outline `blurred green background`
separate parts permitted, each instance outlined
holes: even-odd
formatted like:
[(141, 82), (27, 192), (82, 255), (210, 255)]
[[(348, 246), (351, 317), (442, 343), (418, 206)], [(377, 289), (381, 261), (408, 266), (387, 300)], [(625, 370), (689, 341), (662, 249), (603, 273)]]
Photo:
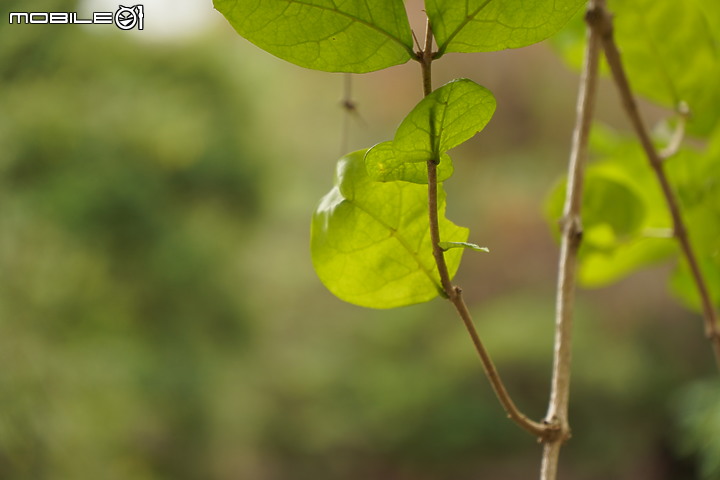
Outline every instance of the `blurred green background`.
[[(392, 311), (371, 311), (345, 304), (331, 296), (314, 276), (308, 252), (309, 219), (316, 202), (329, 188), (340, 149), (355, 150), (387, 139), (422, 94), (417, 65), (411, 64), (353, 78), (352, 97), (359, 107), (355, 116), (343, 112), (344, 76), (306, 71), (269, 56), (237, 36), (207, 0), (199, 10), (194, 0), (165, 3), (179, 12), (164, 15), (155, 0), (146, 1), (145, 31), (128, 33), (109, 26), (7, 25), (8, 11), (106, 11), (92, 2), (3, 0), (0, 37), (0, 479), (71, 479), (426, 480), (536, 477), (541, 453), (537, 443), (505, 418), (481, 372), (470, 341), (449, 305), (441, 301)], [(577, 79), (545, 44), (520, 50), (484, 55), (448, 56), (436, 64), (435, 86), (464, 75), (492, 89), (498, 100), (498, 113), (484, 132), (455, 152), (456, 175), (447, 182), (450, 219), (471, 229), (470, 241), (490, 247), (491, 254), (467, 254), (458, 276), (485, 342), (518, 405), (533, 418), (543, 417), (549, 392), (557, 247), (541, 213), (544, 198), (564, 171), (572, 126)], [(713, 361), (698, 318), (667, 296), (668, 265), (643, 272), (606, 289), (579, 292), (571, 412), (573, 438), (562, 453), (562, 479), (697, 479), (696, 452), (713, 447), (702, 430), (720, 419), (692, 416), (703, 403), (717, 404), (718, 392), (700, 379), (713, 375)], [(617, 129), (626, 129), (610, 86), (603, 83), (599, 117)], [(191, 21), (181, 25), (178, 15), (193, 5)], [(645, 104), (650, 119), (668, 114)], [(420, 7), (410, 2), (410, 13), (420, 18)]]

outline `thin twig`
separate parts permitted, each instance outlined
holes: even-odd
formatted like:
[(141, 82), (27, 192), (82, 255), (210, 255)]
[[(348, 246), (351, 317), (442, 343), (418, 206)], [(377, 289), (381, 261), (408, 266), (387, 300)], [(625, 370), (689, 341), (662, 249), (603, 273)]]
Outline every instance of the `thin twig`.
[[(434, 257), (438, 271), (444, 295), (452, 302), (472, 339), (475, 348), (480, 358), (486, 375), (499, 401), (509, 417), (522, 428), (539, 438), (544, 439), (554, 431), (546, 425), (532, 420), (519, 411), (507, 391), (492, 360), (480, 339), (462, 295), (462, 290), (458, 287), (452, 285), (442, 249), (440, 247), (437, 192), (438, 187), (437, 174), (437, 159), (431, 159), (427, 161), (428, 177), (428, 205), (430, 233)], [(431, 65), (433, 60), (432, 47), (432, 33), (428, 20), (424, 49), (418, 53), (417, 60), (421, 63), (424, 95), (428, 95), (432, 92)]]
[(432, 91), (432, 86), (431, 67), (433, 59), (432, 56), (432, 50), (433, 36), (429, 18), (428, 17), (426, 25), (426, 32), (424, 46), (422, 50), (418, 52), (418, 58), (422, 66), (423, 86), (423, 92), (424, 96), (428, 96)]
[(484, 371), (497, 397), (509, 418), (522, 428), (544, 442), (556, 435), (556, 429), (552, 426), (534, 421), (526, 416), (518, 409), (507, 391), (489, 354), (482, 343), (473, 323), (471, 316), (462, 296), (462, 290), (455, 285), (449, 297), (461, 318), (471, 338), (482, 363)]
[[(552, 480), (556, 478), (560, 450), (564, 442), (571, 437), (568, 419), (568, 411), (571, 365), (571, 345), (575, 291), (575, 280), (577, 265), (577, 254), (582, 240), (581, 209), (585, 167), (588, 151), (588, 140), (593, 117), (597, 86), (600, 45), (598, 34), (588, 27), (587, 32), (587, 44), (577, 103), (576, 122), (573, 134), (572, 148), (568, 166), (568, 176), (562, 223), (562, 236), (557, 287), (553, 370), (551, 396), (545, 422), (556, 427), (560, 433), (545, 442), (541, 470), (541, 480)], [(605, 0), (597, 0), (588, 5), (587, 18), (593, 16), (596, 8)]]
[(350, 125), (351, 117), (354, 116), (358, 119), (361, 124), (364, 124), (363, 120), (359, 114), (357, 104), (353, 99), (353, 74), (349, 73), (344, 73), (344, 86), (343, 97), (341, 101), (341, 106), (344, 112), (342, 125), (342, 129), (340, 145), (340, 156), (344, 155), (347, 153), (350, 134)]
[(712, 345), (718, 367), (720, 369), (720, 334), (718, 330), (718, 318), (712, 303), (711, 296), (694, 251), (681, 213), (679, 203), (673, 191), (664, 169), (662, 158), (653, 144), (647, 129), (640, 115), (639, 110), (622, 63), (620, 54), (614, 39), (612, 17), (603, 6), (591, 23), (591, 27), (601, 35), (602, 44), (613, 78), (622, 100), (623, 106), (639, 139), (651, 166), (660, 185), (672, 218), (674, 235), (679, 243), (683, 254), (690, 268), (691, 274), (700, 296), (705, 326), (705, 334)]

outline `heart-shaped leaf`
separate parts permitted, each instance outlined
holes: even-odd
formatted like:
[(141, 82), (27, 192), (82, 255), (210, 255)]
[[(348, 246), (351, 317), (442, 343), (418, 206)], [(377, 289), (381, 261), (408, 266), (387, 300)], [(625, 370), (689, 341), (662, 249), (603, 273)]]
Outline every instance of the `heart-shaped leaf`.
[(407, 62), (414, 56), (411, 30), (402, 0), (346, 0), (339, 2), (332, 0), (214, 0), (214, 7), (223, 14), (239, 34), (259, 47), (280, 58), (306, 68), (335, 72), (364, 73)]
[(438, 181), (443, 181), (452, 174), (453, 168), (449, 157), (445, 152), (463, 143), (485, 127), (490, 120), (496, 108), (495, 98), (489, 90), (468, 79), (457, 79), (434, 91), (418, 103), (398, 127), (393, 141), (379, 144), (369, 150), (366, 159), (368, 174), (377, 181), (391, 181), (402, 180), (415, 183), (427, 183), (426, 161), (433, 160), (438, 163)]
[[(432, 253), (427, 206), (427, 187), (405, 182), (382, 183), (374, 181), (367, 175), (364, 163), (365, 150), (361, 150), (343, 157), (338, 163), (334, 188), (322, 199), (313, 217), (311, 231), (311, 251), (314, 268), (324, 285), (338, 298), (357, 305), (374, 308), (392, 308), (431, 300), (441, 292), (440, 280)], [(439, 225), (441, 238), (453, 242), (466, 242), (469, 230), (457, 226), (444, 217), (445, 197), (443, 189), (438, 187), (438, 201)], [(453, 249), (445, 254), (449, 272), (452, 277), (458, 269), (463, 249)]]

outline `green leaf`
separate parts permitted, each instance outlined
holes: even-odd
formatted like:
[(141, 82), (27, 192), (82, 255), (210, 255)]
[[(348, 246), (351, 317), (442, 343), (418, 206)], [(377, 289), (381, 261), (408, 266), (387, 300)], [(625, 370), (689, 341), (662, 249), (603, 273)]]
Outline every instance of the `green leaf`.
[(214, 0), (214, 7), (223, 14), (239, 34), (259, 47), (280, 58), (306, 68), (334, 72), (364, 73), (407, 62), (414, 56), (411, 30), (402, 0), (346, 0), (339, 2), (332, 0)]
[(444, 153), (463, 143), (485, 127), (492, 117), (496, 107), (496, 100), (489, 90), (468, 79), (457, 79), (434, 91), (419, 102), (400, 124), (392, 142), (385, 142), (377, 145), (368, 152), (366, 159), (368, 174), (374, 179), (380, 181), (389, 181), (402, 180), (417, 183), (427, 183), (426, 161), (431, 160), (438, 162), (438, 181), (442, 181), (452, 175), (453, 169), (449, 156)]
[[(642, 268), (669, 258), (677, 258), (680, 251), (672, 233), (672, 223), (664, 196), (641, 148), (633, 138), (620, 135), (596, 125), (591, 138), (592, 150), (603, 158), (588, 167), (588, 184), (585, 190), (583, 218), (585, 229), (580, 254), (579, 281), (586, 286), (596, 287), (609, 284)], [(664, 167), (680, 205), (689, 236), (715, 302), (720, 302), (720, 128), (717, 128), (704, 151), (695, 147), (684, 147), (675, 155), (664, 162)], [(690, 308), (697, 308), (699, 304), (695, 285), (682, 259), (671, 281), (671, 288)], [(553, 190), (546, 204), (546, 212), (553, 225), (561, 214), (564, 195), (564, 185)], [(602, 179), (598, 189), (597, 176)]]
[(454, 248), (464, 248), (473, 250), (483, 252), (489, 253), (489, 249), (486, 247), (481, 247), (476, 244), (465, 242), (450, 242), (442, 241), (444, 242), (439, 242), (439, 246), (443, 251), (447, 251)]
[[(402, 157), (396, 156), (393, 147), (393, 142), (387, 141), (376, 145), (369, 149), (365, 157), (367, 172), (373, 180), (382, 182), (399, 181), (404, 181), (421, 184), (428, 184), (427, 166), (426, 162), (407, 162), (399, 159)], [(451, 176), (454, 171), (454, 167), (450, 156), (442, 153), (437, 169), (437, 181), (442, 182)]]
[[(583, 244), (598, 248), (611, 248), (625, 237), (632, 235), (642, 226), (645, 214), (645, 208), (642, 201), (631, 185), (596, 166), (588, 168), (585, 178), (584, 194), (581, 213), (583, 230)], [(566, 190), (564, 182), (556, 188), (551, 195), (546, 206), (547, 216), (552, 219), (557, 220), (561, 217)]]
[[(685, 152), (666, 161), (668, 173), (672, 176), (681, 205), (690, 240), (715, 308), (720, 307), (720, 148), (720, 127), (715, 131), (715, 138), (705, 155), (691, 155)], [(696, 285), (686, 261), (683, 258), (671, 279), (671, 288), (687, 306), (700, 311), (700, 301)]]
[(492, 117), (496, 107), (496, 100), (489, 90), (468, 79), (458, 79), (450, 82), (434, 91), (420, 101), (407, 116), (398, 128), (393, 141), (394, 150), (401, 159), (408, 162), (438, 159), (441, 154), (463, 143), (485, 127)]
[[(676, 252), (674, 241), (667, 235), (658, 235), (657, 232), (669, 232), (670, 222), (662, 198), (658, 192), (656, 183), (649, 168), (643, 165), (642, 153), (631, 150), (620, 156), (589, 166), (586, 172), (582, 209), (583, 240), (580, 251), (579, 282), (586, 287), (598, 287), (606, 285), (626, 276), (640, 268), (665, 259)], [(547, 218), (552, 225), (556, 225), (562, 214), (565, 192), (564, 182), (555, 188), (548, 198), (545, 208)], [(637, 165), (643, 173), (634, 177), (629, 174)], [(621, 161), (625, 161), (624, 170), (618, 169)], [(623, 152), (622, 147), (618, 147), (618, 151)]]
[(594, 288), (606, 286), (618, 281), (639, 270), (667, 259), (677, 253), (677, 248), (674, 239), (668, 238), (645, 237), (639, 235), (631, 238), (622, 243), (616, 245), (612, 248), (598, 249), (581, 249), (581, 262), (578, 275), (579, 282), (584, 286)]
[(689, 125), (690, 132), (705, 134), (711, 130), (720, 118), (720, 113), (717, 107), (720, 101), (720, 33), (711, 27), (717, 19), (718, 10), (717, 2), (709, 1), (696, 2), (691, 0), (682, 2), (644, 0), (612, 1), (609, 6), (615, 14), (614, 20), (617, 43), (621, 45), (624, 65), (627, 70), (633, 89), (653, 100), (673, 109), (681, 100), (688, 104), (692, 115)]
[[(702, 304), (695, 280), (684, 258), (673, 273), (670, 280), (670, 289), (681, 301), (685, 306), (693, 310), (700, 312), (702, 311)], [(712, 256), (699, 255), (698, 262), (708, 289), (711, 301), (717, 310), (720, 305), (720, 255)]]
[[(362, 150), (343, 157), (338, 163), (334, 188), (322, 199), (313, 217), (311, 231), (311, 250), (313, 265), (321, 281), (338, 298), (357, 305), (374, 308), (390, 308), (429, 301), (442, 291), (432, 252), (427, 211), (427, 190), (424, 186), (405, 182), (382, 183), (371, 180), (367, 175), (363, 159), (366, 151)], [(441, 238), (455, 242), (467, 241), (468, 230), (455, 225), (444, 217), (445, 197), (443, 189), (438, 187), (438, 206)], [(445, 255), (450, 275), (454, 275), (459, 266), (463, 249), (454, 249)]]
[[(687, 130), (693, 134), (706, 135), (720, 122), (720, 109), (716, 108), (720, 101), (720, 61), (720, 2), (703, 0), (688, 0), (683, 2), (644, 0), (621, 1), (612, 0), (609, 7), (614, 19), (614, 37), (622, 52), (623, 63), (629, 78), (633, 91), (669, 108), (675, 108), (681, 100), (689, 105), (691, 114)], [(563, 30), (554, 43), (568, 63), (579, 69), (582, 62), (585, 40), (585, 29), (583, 19), (578, 19), (567, 29)]]
[(439, 49), (438, 56), (448, 52), (486, 52), (526, 46), (543, 40), (551, 36), (563, 27), (586, 0), (467, 0), (463, 2), (455, 0), (426, 0), (425, 5)]

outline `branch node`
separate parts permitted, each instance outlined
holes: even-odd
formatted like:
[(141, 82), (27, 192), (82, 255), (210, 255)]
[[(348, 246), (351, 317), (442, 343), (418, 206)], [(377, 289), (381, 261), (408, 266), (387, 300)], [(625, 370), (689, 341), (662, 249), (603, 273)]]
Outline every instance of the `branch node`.
[(565, 215), (559, 222), (561, 232), (573, 241), (577, 245), (579, 245), (583, 236), (583, 231), (582, 222), (579, 215), (574, 214), (572, 215)]
[(538, 438), (539, 443), (558, 443), (562, 444), (568, 441), (571, 437), (571, 430), (567, 424), (563, 425), (557, 417), (552, 417), (554, 418), (542, 420), (542, 424), (546, 426), (542, 433)]
[(613, 34), (613, 17), (602, 5), (593, 4), (587, 9), (585, 16), (585, 22), (601, 36), (604, 37), (611, 37)]
[(577, 102), (576, 119), (568, 168), (568, 176), (563, 215), (560, 221), (562, 235), (558, 268), (555, 325), (555, 344), (550, 402), (540, 437), (544, 445), (541, 472), (541, 480), (553, 480), (557, 479), (557, 468), (560, 448), (571, 437), (568, 419), (568, 405), (570, 390), (571, 350), (575, 280), (579, 248), (583, 235), (581, 216), (585, 168), (597, 88), (601, 37), (612, 34), (612, 23), (604, 8), (604, 0), (591, 0), (585, 18), (587, 25), (587, 41), (583, 68)]

